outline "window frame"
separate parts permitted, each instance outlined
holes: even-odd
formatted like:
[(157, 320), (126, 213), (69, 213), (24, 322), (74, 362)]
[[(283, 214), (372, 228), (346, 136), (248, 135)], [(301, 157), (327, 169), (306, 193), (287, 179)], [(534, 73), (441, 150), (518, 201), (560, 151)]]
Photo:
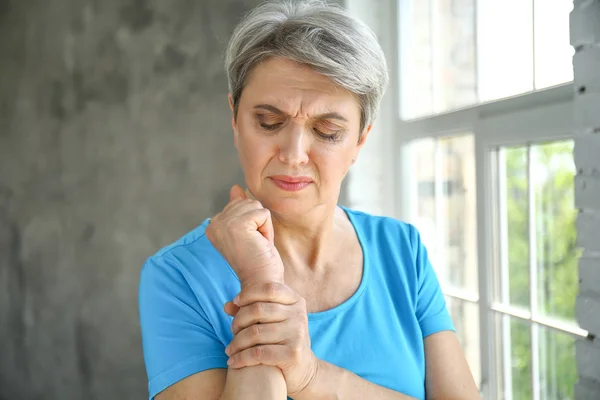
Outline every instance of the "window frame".
[[(474, 138), (478, 263), (478, 297), (457, 288), (443, 288), (449, 298), (479, 305), (479, 319), (481, 379), (478, 383), (484, 398), (491, 399), (497, 392), (494, 331), (494, 320), (497, 315), (511, 316), (532, 324), (531, 314), (519, 312), (493, 302), (492, 295), (495, 231), (495, 204), (493, 176), (494, 149), (504, 146), (527, 145), (573, 138), (576, 130), (572, 111), (575, 89), (572, 82), (519, 95), (427, 117), (406, 121), (401, 118), (402, 102), (399, 77), (403, 63), (400, 50), (404, 39), (400, 30), (403, 13), (400, 0), (344, 0), (345, 6), (373, 29), (386, 55), (390, 77), (390, 86), (381, 104), (379, 116), (370, 134), (367, 146), (362, 150), (356, 166), (352, 169), (347, 187), (349, 204), (353, 207), (392, 216), (407, 221), (411, 219), (417, 199), (416, 193), (406, 193), (406, 187), (412, 176), (410, 142), (417, 139), (435, 138), (471, 132)], [(555, 321), (548, 321), (536, 314), (534, 320), (542, 325), (557, 325)], [(576, 336), (585, 337), (588, 333), (575, 327)], [(376, 193), (366, 194), (365, 184)], [(561, 333), (566, 327), (557, 327)]]
[[(403, 64), (401, 48), (407, 43), (401, 28), (403, 21), (403, 5), (407, 4), (401, 0), (384, 0), (376, 2), (378, 7), (392, 7), (394, 16), (390, 26), (383, 25), (379, 33), (380, 39), (389, 46), (384, 49), (388, 58), (394, 58), (389, 66), (392, 84), (390, 88), (394, 111), (393, 120), (394, 129), (390, 133), (393, 143), (392, 150), (397, 157), (392, 170), (396, 181), (392, 196), (395, 200), (392, 215), (404, 220), (410, 220), (416, 203), (415, 194), (406, 195), (407, 179), (410, 179), (411, 159), (411, 142), (420, 139), (440, 138), (470, 132), (474, 137), (477, 233), (478, 295), (456, 288), (443, 288), (445, 295), (455, 300), (479, 305), (481, 380), (478, 384), (484, 398), (494, 398), (498, 388), (495, 354), (496, 338), (505, 342), (506, 337), (499, 338), (495, 322), (496, 314), (504, 319), (515, 318), (530, 326), (532, 353), (532, 392), (535, 399), (539, 398), (538, 330), (540, 326), (581, 338), (589, 337), (588, 332), (573, 324), (564, 323), (537, 313), (536, 280), (530, 275), (531, 308), (526, 312), (494, 300), (492, 288), (494, 283), (493, 268), (495, 258), (493, 247), (497, 242), (497, 188), (493, 178), (495, 150), (507, 146), (528, 146), (529, 153), (531, 145), (574, 138), (573, 105), (575, 90), (572, 82), (443, 113), (405, 121), (401, 117), (402, 102), (407, 100), (402, 97), (400, 76)], [(530, 274), (535, 270), (535, 244), (531, 237), (535, 234), (532, 217), (536, 213), (529, 213)], [(533, 193), (530, 184), (528, 191), (530, 200)], [(530, 209), (535, 205), (529, 200)], [(528, 177), (532, 173), (528, 167)]]

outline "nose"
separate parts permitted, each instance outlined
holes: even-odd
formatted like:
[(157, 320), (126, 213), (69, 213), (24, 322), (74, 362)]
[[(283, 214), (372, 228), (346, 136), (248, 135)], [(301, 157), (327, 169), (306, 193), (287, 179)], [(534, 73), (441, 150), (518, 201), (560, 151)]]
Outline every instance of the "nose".
[(306, 164), (309, 160), (308, 151), (310, 144), (310, 134), (306, 132), (302, 127), (296, 126), (281, 136), (280, 134), (281, 139), (279, 151), (279, 158), (281, 162), (292, 166), (296, 166)]

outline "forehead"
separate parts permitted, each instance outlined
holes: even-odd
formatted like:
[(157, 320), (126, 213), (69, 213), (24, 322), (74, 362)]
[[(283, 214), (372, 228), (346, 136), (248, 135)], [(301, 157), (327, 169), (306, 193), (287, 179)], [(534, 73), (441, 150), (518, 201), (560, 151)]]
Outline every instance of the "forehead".
[(309, 67), (281, 58), (273, 58), (265, 61), (255, 67), (249, 77), (241, 97), (249, 102), (258, 104), (271, 104), (291, 114), (304, 113), (310, 114), (314, 113), (335, 112), (345, 113), (348, 118), (359, 117), (360, 112), (358, 99), (352, 93), (337, 85), (329, 78), (315, 71)]

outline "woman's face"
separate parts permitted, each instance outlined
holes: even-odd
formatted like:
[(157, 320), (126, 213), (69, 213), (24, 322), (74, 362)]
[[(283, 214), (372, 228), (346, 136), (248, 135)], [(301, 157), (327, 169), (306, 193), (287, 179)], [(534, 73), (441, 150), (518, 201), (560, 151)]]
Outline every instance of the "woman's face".
[(251, 73), (239, 101), (237, 120), (233, 119), (234, 139), (248, 189), (267, 208), (276, 213), (300, 215), (320, 206), (331, 206), (337, 204), (341, 183), (349, 168), (356, 158), (367, 137), (370, 126), (360, 136), (360, 109), (358, 100), (354, 95), (337, 86), (328, 78), (307, 67), (282, 58), (272, 58), (258, 65)]

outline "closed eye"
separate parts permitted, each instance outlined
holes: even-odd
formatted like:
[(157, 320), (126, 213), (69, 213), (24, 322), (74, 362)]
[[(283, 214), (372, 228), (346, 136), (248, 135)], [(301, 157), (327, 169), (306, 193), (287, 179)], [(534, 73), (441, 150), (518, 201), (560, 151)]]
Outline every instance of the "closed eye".
[(260, 123), (261, 128), (268, 131), (273, 131), (279, 129), (282, 125), (282, 123), (270, 124), (268, 124)]
[(315, 128), (313, 128), (314, 132), (322, 139), (327, 141), (331, 141), (333, 142), (339, 140), (342, 134), (341, 130), (330, 132), (332, 133), (324, 133), (321, 131)]

